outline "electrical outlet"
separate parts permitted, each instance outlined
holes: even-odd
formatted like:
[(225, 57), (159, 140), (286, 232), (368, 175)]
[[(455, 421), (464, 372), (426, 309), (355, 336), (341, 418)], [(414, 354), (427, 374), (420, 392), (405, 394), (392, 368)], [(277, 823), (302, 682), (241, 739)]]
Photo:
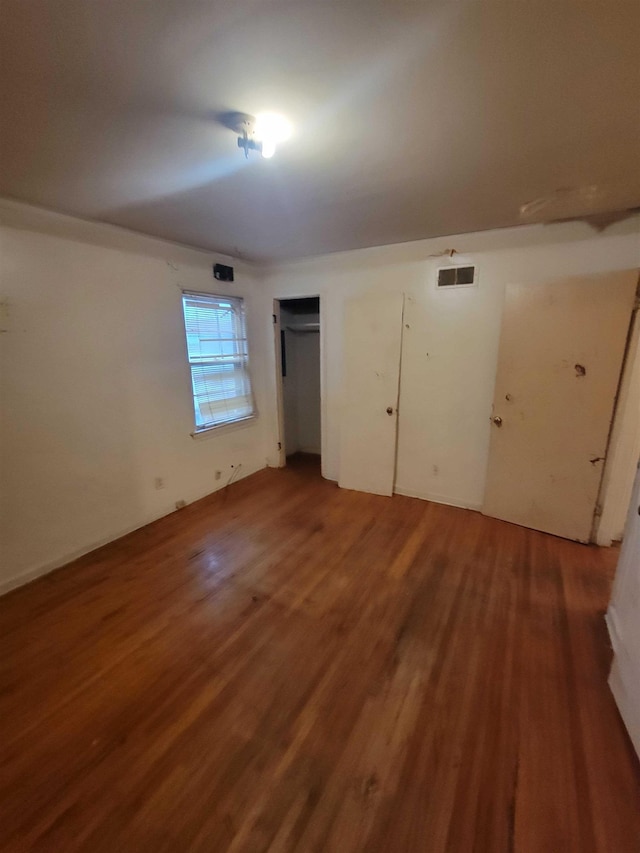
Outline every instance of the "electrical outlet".
[(155, 488), (156, 490), (160, 490), (165, 488), (165, 482), (164, 478), (160, 477), (156, 477), (154, 481)]
[(220, 470), (216, 470), (215, 473), (214, 478), (215, 480), (219, 480), (221, 479), (222, 473)]

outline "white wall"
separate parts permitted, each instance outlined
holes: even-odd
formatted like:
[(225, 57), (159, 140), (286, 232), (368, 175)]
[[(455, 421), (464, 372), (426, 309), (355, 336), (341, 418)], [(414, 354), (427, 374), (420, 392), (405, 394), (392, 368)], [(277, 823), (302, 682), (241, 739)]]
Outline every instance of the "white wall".
[[(321, 454), (320, 367), (320, 342), (319, 333), (296, 333), (297, 378), (298, 422), (298, 437), (299, 449), (304, 453)], [(313, 320), (309, 318), (302, 319), (302, 322), (317, 322), (317, 314)]]
[[(338, 480), (342, 374), (343, 320), (345, 301), (362, 294), (399, 289), (407, 294), (402, 372), (401, 402), (402, 414), (398, 446), (396, 490), (421, 497), (471, 507), (482, 505), (489, 443), (489, 418), (493, 393), (504, 290), (508, 282), (538, 282), (564, 276), (640, 267), (640, 217), (634, 218), (598, 234), (583, 222), (500, 230), (356, 251), (278, 265), (268, 270), (262, 296), (265, 316), (270, 315), (270, 299), (320, 294), (323, 398), (323, 475)], [(457, 260), (478, 264), (479, 287), (441, 292), (435, 289), (434, 276), (443, 259), (431, 256), (450, 248), (458, 250)], [(275, 365), (272, 351), (267, 376), (270, 385), (267, 448), (270, 464), (277, 465), (277, 418), (274, 404)]]
[(299, 451), (307, 453), (321, 454), (320, 410), (320, 341), (318, 332), (293, 332), (288, 326), (320, 322), (318, 313), (296, 314), (290, 312), (283, 306), (281, 310), (281, 327), (284, 331), (285, 337), (287, 375), (283, 379), (283, 406), (285, 434), (285, 449), (287, 456)]
[[(262, 367), (267, 340), (257, 309), (257, 274), (249, 265), (103, 226), (99, 226), (3, 201), (0, 205), (0, 302), (4, 306), (0, 323), (1, 477), (2, 483), (0, 589), (6, 589), (173, 510), (177, 500), (192, 501), (221, 487), (239, 464), (241, 477), (266, 465), (263, 418), (238, 427), (223, 427), (202, 438), (192, 439), (193, 417), (189, 371), (186, 360), (180, 289), (239, 295), (246, 298), (251, 359), (259, 413), (266, 408)], [(236, 282), (224, 286), (213, 279), (211, 264), (218, 260), (235, 265)], [(165, 481), (163, 489), (155, 489), (156, 477)], [(214, 479), (216, 469), (222, 472), (221, 480)]]
[(607, 622), (614, 651), (614, 657), (610, 678), (610, 684), (622, 716), (638, 754), (640, 757), (640, 469), (637, 469), (632, 499), (629, 508), (624, 538), (617, 569), (610, 606), (607, 615)]

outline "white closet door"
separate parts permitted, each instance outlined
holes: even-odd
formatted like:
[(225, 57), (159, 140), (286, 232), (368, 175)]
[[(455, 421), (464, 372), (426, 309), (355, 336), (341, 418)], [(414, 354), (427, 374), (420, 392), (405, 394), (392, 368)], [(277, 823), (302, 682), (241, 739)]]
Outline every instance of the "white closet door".
[(589, 541), (626, 341), (639, 273), (633, 270), (563, 280), (535, 285), (512, 285), (507, 288), (492, 418), (493, 422), (484, 508), (484, 514), (585, 543)]
[(637, 753), (640, 758), (640, 679), (636, 676), (640, 669), (640, 620), (638, 616), (638, 605), (640, 601), (640, 467), (637, 473), (615, 577), (612, 596), (607, 615), (607, 622), (615, 653), (609, 680), (609, 684)]
[(341, 428), (339, 485), (344, 488), (383, 495), (392, 495), (395, 475), (400, 365), (402, 333), (403, 294), (394, 293), (375, 296), (367, 296), (350, 302), (346, 305), (344, 352), (344, 395)]

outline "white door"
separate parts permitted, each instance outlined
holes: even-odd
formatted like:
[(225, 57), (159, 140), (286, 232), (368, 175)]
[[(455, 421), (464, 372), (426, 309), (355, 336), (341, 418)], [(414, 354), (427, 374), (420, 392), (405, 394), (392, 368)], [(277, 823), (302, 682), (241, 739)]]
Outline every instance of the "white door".
[(620, 634), (624, 623), (624, 646), (635, 651), (640, 664), (640, 620), (637, 615), (640, 602), (640, 466), (636, 470), (635, 482), (628, 513), (624, 536), (615, 576), (609, 613), (614, 622), (614, 629)]
[(640, 467), (637, 472), (614, 582), (612, 596), (607, 615), (607, 622), (615, 653), (609, 682), (624, 721), (639, 756), (640, 752), (640, 680), (637, 675), (640, 670), (640, 620), (638, 616), (640, 605)]
[(392, 495), (395, 476), (399, 384), (402, 329), (403, 295), (396, 293), (357, 299), (346, 305), (344, 336), (344, 392), (341, 428), (339, 485), (344, 488), (384, 495)]
[(638, 278), (637, 270), (559, 280), (537, 285), (510, 285), (506, 291), (492, 419), (492, 429), (487, 480), (483, 513), (535, 529), (584, 542), (589, 541), (595, 509)]

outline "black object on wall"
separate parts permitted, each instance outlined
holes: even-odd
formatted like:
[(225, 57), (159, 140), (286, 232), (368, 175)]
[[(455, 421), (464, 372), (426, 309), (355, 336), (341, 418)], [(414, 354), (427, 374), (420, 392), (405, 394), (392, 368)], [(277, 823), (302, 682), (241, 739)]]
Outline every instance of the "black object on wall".
[(285, 378), (287, 374), (286, 369), (286, 346), (285, 331), (281, 330), (280, 334), (281, 338), (281, 359), (282, 377)]
[(234, 282), (234, 271), (233, 267), (220, 264), (215, 264), (213, 267), (213, 272), (214, 278), (221, 281), (230, 282)]

